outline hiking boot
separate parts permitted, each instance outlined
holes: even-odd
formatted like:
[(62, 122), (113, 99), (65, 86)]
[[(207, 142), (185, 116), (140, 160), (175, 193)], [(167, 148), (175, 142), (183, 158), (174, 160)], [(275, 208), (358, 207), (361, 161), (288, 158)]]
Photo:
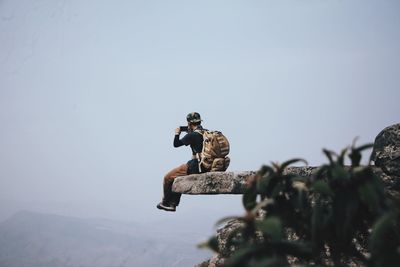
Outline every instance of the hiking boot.
[(160, 202), (157, 206), (158, 209), (162, 209), (162, 210), (174, 212), (176, 211), (176, 207), (173, 205), (168, 205), (162, 202)]

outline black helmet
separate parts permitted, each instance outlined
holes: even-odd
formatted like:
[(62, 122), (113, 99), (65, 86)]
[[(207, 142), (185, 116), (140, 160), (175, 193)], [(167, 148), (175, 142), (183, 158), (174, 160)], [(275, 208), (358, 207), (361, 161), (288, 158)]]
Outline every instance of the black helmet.
[(202, 121), (199, 113), (195, 112), (191, 112), (193, 113), (189, 113), (186, 118), (188, 122), (193, 123), (197, 123)]

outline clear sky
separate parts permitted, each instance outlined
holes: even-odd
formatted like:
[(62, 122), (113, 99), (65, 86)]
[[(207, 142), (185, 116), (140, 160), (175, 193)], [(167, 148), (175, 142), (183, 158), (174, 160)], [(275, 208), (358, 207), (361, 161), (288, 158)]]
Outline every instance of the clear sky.
[(142, 222), (167, 220), (178, 225), (196, 212), (211, 215), (202, 219), (207, 225), (226, 215), (241, 214), (240, 196), (184, 196), (177, 213), (171, 214), (157, 210), (155, 206), (161, 198), (163, 176), (170, 169), (187, 161), (191, 156), (188, 148), (173, 149), (174, 128), (185, 123), (186, 114), (195, 110), (201, 114), (206, 128), (222, 130), (231, 142), (231, 171), (257, 170), (262, 164), (302, 156), (313, 166), (325, 163), (321, 148), (338, 150), (350, 144), (355, 136), (360, 136), (359, 144), (372, 142), (381, 129), (400, 121), (400, 2), (396, 0), (363, 0), (187, 1), (112, 1), (0, 0), (0, 220), (20, 209), (27, 209), (76, 216), (109, 218)]

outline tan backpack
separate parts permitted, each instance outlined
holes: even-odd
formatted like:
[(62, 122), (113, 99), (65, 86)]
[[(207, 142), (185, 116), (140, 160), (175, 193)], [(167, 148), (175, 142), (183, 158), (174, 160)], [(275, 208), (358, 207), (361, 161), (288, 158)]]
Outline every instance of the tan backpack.
[(204, 172), (225, 171), (228, 167), (230, 163), (230, 158), (226, 156), (229, 154), (230, 147), (228, 139), (219, 131), (197, 130), (195, 131), (203, 135), (203, 147), (202, 152), (197, 155), (199, 162), (199, 168), (200, 172)]

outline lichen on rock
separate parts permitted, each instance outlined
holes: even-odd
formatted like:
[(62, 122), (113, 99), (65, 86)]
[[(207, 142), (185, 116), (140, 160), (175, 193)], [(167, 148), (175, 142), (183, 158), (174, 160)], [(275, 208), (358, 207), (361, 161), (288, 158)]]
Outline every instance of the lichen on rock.
[(377, 166), (381, 167), (384, 172), (388, 175), (400, 177), (400, 124), (394, 124), (394, 125), (387, 127), (380, 132), (375, 139), (373, 151), (371, 157), (375, 164)]

